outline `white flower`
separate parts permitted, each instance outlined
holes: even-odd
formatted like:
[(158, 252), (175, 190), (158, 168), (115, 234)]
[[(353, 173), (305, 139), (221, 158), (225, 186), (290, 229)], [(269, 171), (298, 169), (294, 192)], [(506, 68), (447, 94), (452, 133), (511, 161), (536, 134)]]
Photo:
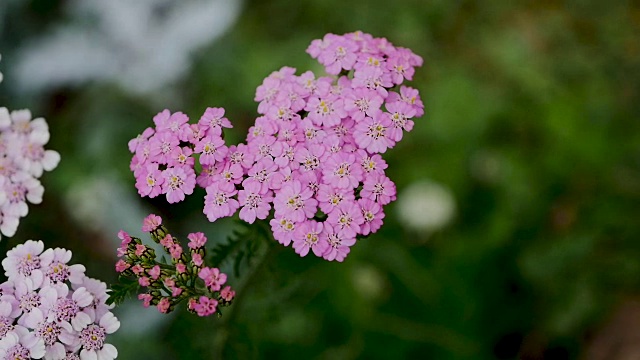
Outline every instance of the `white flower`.
[(107, 334), (110, 334), (118, 330), (120, 323), (116, 317), (110, 312), (108, 312), (101, 317), (98, 324), (93, 323), (81, 330), (80, 335), (81, 343), (83, 348), (80, 353), (80, 358), (83, 360), (112, 360), (116, 358), (118, 354), (117, 350), (113, 345), (104, 342)]
[(73, 85), (91, 80), (112, 80), (132, 92), (145, 93), (163, 88), (168, 83), (175, 81), (187, 71), (192, 52), (207, 44), (227, 30), (240, 12), (240, 2), (235, 0), (185, 0), (181, 1), (159, 0), (132, 1), (127, 0), (84, 0), (67, 2), (65, 18), (85, 19), (92, 18), (92, 22), (72, 21), (49, 30), (47, 34), (21, 50), (15, 70), (18, 84), (29, 91), (67, 84)]
[(439, 230), (450, 222), (454, 215), (456, 207), (454, 198), (450, 191), (442, 185), (429, 181), (422, 181), (411, 184), (407, 187), (398, 195), (397, 208), (399, 220), (411, 229), (428, 233)]
[(5, 359), (25, 360), (32, 359), (41, 359), (45, 353), (45, 346), (43, 340), (38, 338), (23, 327), (18, 325), (3, 338), (0, 341), (0, 358)]

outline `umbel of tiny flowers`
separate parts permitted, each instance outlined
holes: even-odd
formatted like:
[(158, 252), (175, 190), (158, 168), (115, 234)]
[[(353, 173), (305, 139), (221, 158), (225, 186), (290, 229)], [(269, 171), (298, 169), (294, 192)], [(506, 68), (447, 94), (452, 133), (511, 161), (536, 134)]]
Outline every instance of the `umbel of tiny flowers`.
[(118, 353), (114, 346), (106, 342), (106, 336), (118, 330), (120, 323), (110, 311), (112, 306), (106, 304), (107, 297), (106, 284), (98, 280), (85, 276), (85, 266), (78, 264), (69, 264), (72, 255), (71, 251), (60, 248), (45, 249), (42, 241), (29, 240), (8, 251), (2, 265), (8, 280), (0, 285), (0, 359), (7, 359), (115, 359)]
[(162, 219), (158, 215), (151, 214), (144, 219), (142, 230), (150, 234), (151, 239), (161, 246), (170, 260), (158, 260), (154, 249), (143, 243), (141, 239), (131, 236), (126, 232), (121, 230), (117, 236), (122, 240), (117, 253), (120, 259), (116, 264), (116, 270), (120, 275), (121, 282), (128, 285), (113, 285), (110, 303), (122, 301), (127, 293), (140, 287), (145, 291), (137, 296), (145, 307), (154, 306), (162, 313), (171, 312), (179, 302), (186, 301), (188, 310), (200, 316), (207, 316), (215, 313), (221, 315), (221, 307), (230, 305), (235, 295), (230, 286), (224, 286), (228, 276), (215, 267), (207, 267), (205, 263), (207, 237), (201, 232), (187, 234), (188, 249), (184, 249), (178, 239), (169, 233), (162, 223)]
[[(44, 189), (39, 180), (42, 175), (43, 171), (51, 171), (57, 166), (60, 160), (60, 156), (55, 150), (46, 150), (44, 147), (49, 140), (50, 135), (47, 123), (43, 118), (32, 119), (31, 112), (27, 110), (10, 111), (5, 107), (0, 107), (0, 233), (10, 237), (14, 235), (19, 224), (19, 219), (27, 215), (28, 211), (27, 202), (38, 205), (42, 200)], [(3, 76), (0, 72), (0, 83)]]
[(405, 80), (411, 80), (417, 67), (422, 66), (422, 58), (405, 48), (393, 46), (388, 40), (359, 32), (342, 35), (328, 34), (321, 39), (312, 41), (306, 52), (321, 63), (330, 76), (317, 77), (310, 71), (295, 76), (296, 69), (284, 67), (268, 76), (256, 90), (259, 116), (248, 132), (245, 143), (227, 146), (223, 139), (223, 129), (232, 127), (222, 108), (208, 108), (196, 124), (190, 124), (186, 115), (165, 110), (154, 117), (155, 128), (149, 128), (128, 144), (133, 155), (130, 167), (136, 179), (136, 186), (140, 195), (154, 197), (164, 193), (170, 203), (180, 201), (193, 192), (196, 185), (206, 189), (203, 211), (210, 221), (233, 215), (239, 210), (239, 218), (249, 223), (261, 220), (269, 221), (275, 240), (286, 246), (291, 245), (301, 257), (310, 253), (328, 260), (343, 261), (358, 238), (374, 233), (381, 227), (384, 216), (383, 207), (396, 199), (396, 186), (385, 173), (387, 165), (380, 155), (394, 147), (413, 126), (413, 118), (423, 116), (424, 108), (417, 90), (404, 85)]

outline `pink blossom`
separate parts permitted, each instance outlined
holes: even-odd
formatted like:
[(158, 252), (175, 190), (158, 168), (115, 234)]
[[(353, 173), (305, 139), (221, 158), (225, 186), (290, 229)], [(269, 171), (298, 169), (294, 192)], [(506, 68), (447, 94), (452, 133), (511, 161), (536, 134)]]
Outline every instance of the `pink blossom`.
[(197, 233), (191, 233), (187, 235), (187, 238), (191, 241), (189, 241), (188, 245), (190, 249), (198, 249), (204, 247), (207, 241), (207, 239), (204, 233), (200, 232), (195, 232)]
[(215, 313), (218, 303), (217, 299), (212, 299), (205, 296), (201, 296), (196, 304), (194, 304), (193, 308), (200, 317), (208, 316)]
[(389, 130), (389, 135), (392, 140), (396, 142), (400, 141), (403, 135), (403, 131), (411, 131), (413, 127), (414, 123), (411, 119), (415, 116), (416, 110), (410, 105), (401, 101), (399, 102), (391, 103), (387, 105), (388, 116), (392, 123), (392, 125)]
[(321, 257), (326, 250), (327, 243), (321, 239), (320, 234), (323, 228), (323, 223), (317, 222), (312, 220), (308, 220), (304, 222), (295, 230), (293, 243), (293, 247), (296, 253), (303, 257), (309, 253), (311, 249), (316, 256)]
[(168, 298), (166, 297), (164, 297), (158, 302), (157, 307), (158, 311), (162, 313), (167, 313), (169, 310), (170, 306), (170, 302)]
[(325, 223), (321, 237), (327, 244), (326, 250), (323, 254), (323, 258), (330, 261), (335, 261), (342, 262), (350, 251), (350, 246), (353, 246), (356, 242), (355, 235), (350, 235), (341, 230), (327, 222)]
[(198, 267), (201, 267), (204, 263), (204, 261), (200, 253), (193, 253), (191, 257), (191, 260), (194, 265)]
[(143, 293), (138, 295), (138, 299), (143, 301), (143, 305), (146, 309), (147, 308), (151, 305), (152, 296), (150, 294), (146, 293)]
[(383, 221), (382, 220), (385, 216), (381, 206), (373, 200), (367, 198), (363, 198), (358, 200), (358, 205), (360, 206), (363, 216), (364, 221), (361, 227), (361, 234), (366, 236), (371, 233), (375, 233), (382, 225)]
[(198, 125), (202, 128), (206, 129), (211, 128), (219, 128), (223, 127), (228, 128), (232, 128), (232, 124), (228, 119), (224, 117), (225, 111), (223, 108), (214, 108), (208, 107), (198, 122)]
[(335, 211), (330, 213), (326, 222), (332, 224), (337, 231), (341, 231), (348, 237), (354, 237), (360, 233), (360, 226), (365, 222), (360, 208), (355, 201), (342, 201)]
[(170, 254), (173, 259), (177, 260), (181, 257), (183, 250), (180, 244), (178, 243), (174, 243), (169, 249)]
[(119, 260), (118, 260), (115, 266), (116, 271), (119, 273), (123, 272), (124, 271), (130, 267), (130, 264), (121, 259)]
[(388, 134), (388, 130), (392, 125), (392, 124), (389, 118), (383, 115), (382, 111), (378, 110), (373, 117), (367, 117), (361, 122), (356, 125), (354, 133), (354, 138), (358, 147), (365, 150), (370, 153), (382, 153), (395, 144)]
[(209, 134), (203, 138), (197, 143), (193, 152), (201, 154), (199, 160), (201, 165), (211, 165), (217, 162), (222, 161), (227, 154), (228, 148), (224, 145), (224, 141), (220, 135), (221, 134)]
[(381, 106), (384, 100), (377, 92), (363, 87), (360, 87), (346, 93), (345, 98), (344, 108), (353, 119), (357, 122), (362, 121), (367, 116), (371, 117)]
[(360, 192), (361, 197), (375, 201), (381, 205), (385, 205), (396, 199), (396, 188), (394, 183), (389, 178), (382, 174), (374, 174), (373, 176), (367, 177), (364, 181), (362, 190)]
[(343, 201), (353, 201), (355, 197), (353, 189), (337, 188), (322, 183), (319, 187), (318, 193), (316, 197), (319, 203), (320, 209), (327, 215), (334, 211)]
[(218, 268), (203, 267), (198, 274), (199, 278), (203, 279), (206, 287), (213, 291), (219, 291), (222, 285), (226, 282), (227, 278), (226, 274), (220, 272)]
[(269, 224), (270, 223), (274, 238), (280, 243), (285, 246), (289, 246), (294, 238), (294, 232), (296, 228), (296, 224), (292, 221), (284, 217), (276, 218), (270, 220)]
[(229, 182), (214, 182), (206, 188), (206, 193), (203, 212), (207, 217), (209, 221), (213, 222), (219, 218), (226, 217), (233, 215), (240, 206), (239, 202), (234, 197), (238, 192), (233, 184)]
[(312, 120), (315, 125), (319, 126), (330, 127), (339, 124), (341, 119), (348, 115), (344, 109), (343, 99), (331, 97), (324, 98), (312, 97), (307, 103), (305, 110), (309, 112), (308, 118)]
[(235, 296), (235, 291), (232, 290), (230, 286), (225, 286), (220, 292), (220, 298), (227, 302), (231, 302)]
[(167, 199), (168, 203), (175, 203), (184, 200), (185, 196), (192, 194), (195, 187), (195, 174), (192, 168), (186, 167), (170, 167), (163, 171), (164, 182), (162, 187)]
[(172, 238), (171, 234), (167, 234), (164, 238), (160, 240), (160, 244), (164, 247), (168, 249), (172, 247), (174, 243), (173, 236)]
[(151, 136), (155, 133), (155, 130), (149, 127), (148, 127), (140, 134), (135, 138), (129, 141), (128, 146), (131, 153), (136, 153), (137, 148), (142, 144), (146, 143)]
[(154, 280), (158, 279), (160, 275), (161, 271), (161, 270), (159, 265), (155, 265), (155, 266), (148, 270), (148, 275)]
[(323, 168), (323, 182), (331, 186), (339, 188), (357, 188), (362, 178), (362, 169), (355, 163), (356, 157), (353, 153), (339, 152), (328, 157)]
[(401, 86), (399, 94), (395, 92), (390, 92), (386, 102), (390, 104), (400, 101), (404, 102), (410, 105), (415, 111), (415, 117), (421, 117), (424, 113), (424, 106), (419, 94), (418, 90), (410, 87), (405, 86)]
[(270, 202), (274, 199), (270, 190), (261, 195), (261, 186), (256, 182), (244, 184), (244, 189), (238, 192), (238, 201), (241, 207), (242, 207), (239, 214), (240, 219), (252, 224), (256, 219), (266, 219), (271, 208)]
[(307, 187), (303, 188), (301, 182), (294, 180), (282, 187), (277, 193), (273, 201), (276, 215), (286, 217), (295, 222), (300, 222), (307, 218), (311, 218), (315, 215), (317, 208), (317, 200), (312, 198), (313, 194), (312, 190)]
[(162, 220), (161, 217), (153, 214), (151, 214), (146, 217), (143, 221), (142, 231), (145, 232), (151, 232), (157, 229), (162, 224)]
[(183, 263), (178, 263), (175, 265), (177, 273), (181, 274), (186, 272), (186, 265)]

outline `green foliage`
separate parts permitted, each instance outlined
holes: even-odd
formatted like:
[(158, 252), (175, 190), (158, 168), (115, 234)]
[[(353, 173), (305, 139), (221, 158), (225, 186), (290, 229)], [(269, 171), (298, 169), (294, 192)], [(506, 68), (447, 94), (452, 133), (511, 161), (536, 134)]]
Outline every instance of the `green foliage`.
[(137, 279), (121, 276), (118, 279), (118, 283), (113, 284), (108, 291), (109, 297), (105, 302), (109, 305), (113, 304), (117, 306), (122, 304), (127, 298), (137, 295), (140, 288)]
[(262, 220), (258, 220), (253, 224), (249, 224), (239, 219), (234, 222), (236, 226), (226, 240), (218, 244), (212, 248), (210, 258), (210, 263), (218, 267), (222, 266), (231, 261), (235, 277), (240, 277), (242, 269), (250, 267), (255, 256), (262, 250), (264, 246), (269, 246), (269, 243), (274, 241), (267, 222)]

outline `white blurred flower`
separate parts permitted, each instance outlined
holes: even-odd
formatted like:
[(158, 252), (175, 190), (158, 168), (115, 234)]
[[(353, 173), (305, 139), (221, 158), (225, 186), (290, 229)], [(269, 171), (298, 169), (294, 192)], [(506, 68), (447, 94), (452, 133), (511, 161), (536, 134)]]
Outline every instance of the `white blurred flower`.
[(454, 217), (456, 210), (456, 206), (454, 197), (450, 190), (440, 184), (430, 181), (425, 180), (411, 184), (402, 191), (398, 196), (397, 205), (398, 217), (399, 221), (409, 228), (417, 231), (429, 233), (439, 230), (448, 224)]
[(132, 92), (145, 93), (156, 90), (177, 79), (189, 68), (189, 56), (195, 50), (209, 43), (220, 35), (232, 25), (240, 11), (240, 0), (185, 0), (181, 1), (161, 0), (70, 0), (66, 10), (72, 21), (68, 21), (22, 49), (16, 69), (17, 84), (24, 90), (36, 90), (63, 85), (73, 85), (92, 80), (112, 80)]

